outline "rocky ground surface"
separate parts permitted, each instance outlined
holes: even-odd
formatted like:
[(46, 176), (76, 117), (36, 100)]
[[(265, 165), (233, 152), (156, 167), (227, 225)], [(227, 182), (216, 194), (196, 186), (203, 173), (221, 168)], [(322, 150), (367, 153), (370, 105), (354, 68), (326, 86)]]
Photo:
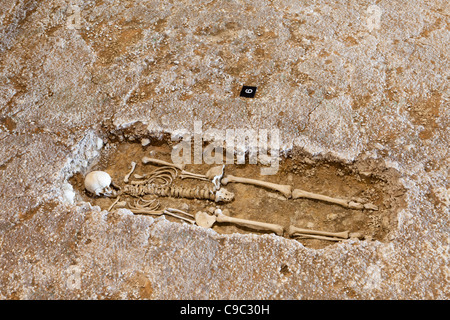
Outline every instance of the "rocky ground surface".
[[(446, 0), (419, 1), (243, 0), (117, 1), (1, 0), (0, 17), (0, 299), (446, 299), (450, 298), (449, 233), (450, 186), (449, 181), (450, 100), (449, 81), (450, 7)], [(268, 234), (226, 234), (158, 217), (134, 215), (126, 209), (109, 212), (75, 197), (69, 180), (76, 174), (85, 174), (108, 143), (111, 131), (137, 127), (140, 134), (123, 139), (157, 138), (160, 133), (193, 128), (194, 121), (201, 121), (204, 130), (237, 128), (280, 129), (281, 151), (298, 149), (314, 158), (331, 157), (349, 165), (355, 161), (381, 161), (386, 168), (396, 169), (405, 190), (405, 205), (399, 209), (388, 238), (383, 241), (351, 239), (320, 248), (311, 248), (295, 240)], [(255, 99), (238, 97), (242, 85), (258, 86)]]

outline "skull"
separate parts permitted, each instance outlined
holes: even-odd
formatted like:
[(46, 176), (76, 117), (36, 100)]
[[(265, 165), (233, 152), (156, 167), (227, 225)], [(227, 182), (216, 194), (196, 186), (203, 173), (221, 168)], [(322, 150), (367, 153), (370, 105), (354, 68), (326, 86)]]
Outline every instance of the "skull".
[(86, 190), (98, 196), (108, 196), (106, 197), (112, 196), (116, 193), (111, 189), (110, 185), (112, 180), (109, 174), (103, 171), (92, 171), (86, 175), (84, 183)]

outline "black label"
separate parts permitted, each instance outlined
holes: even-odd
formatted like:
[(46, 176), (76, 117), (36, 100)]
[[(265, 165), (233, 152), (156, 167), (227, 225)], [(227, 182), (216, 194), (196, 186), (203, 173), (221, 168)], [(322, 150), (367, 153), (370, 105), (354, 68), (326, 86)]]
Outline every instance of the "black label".
[(255, 97), (257, 87), (249, 86), (243, 86), (242, 91), (241, 89), (240, 95), (241, 97), (254, 98), (254, 95)]

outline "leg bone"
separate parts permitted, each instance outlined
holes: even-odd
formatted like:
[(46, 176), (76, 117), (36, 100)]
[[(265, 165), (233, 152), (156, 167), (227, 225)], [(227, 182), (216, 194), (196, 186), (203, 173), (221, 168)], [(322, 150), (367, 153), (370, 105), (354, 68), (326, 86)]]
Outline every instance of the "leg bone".
[(288, 233), (290, 236), (297, 235), (303, 236), (310, 235), (315, 235), (333, 237), (344, 239), (348, 239), (349, 237), (349, 231), (339, 232), (336, 233), (332, 232), (321, 231), (308, 229), (298, 228), (299, 227), (290, 226), (289, 229)]
[(234, 182), (254, 185), (264, 187), (273, 190), (281, 192), (285, 197), (289, 199), (291, 197), (292, 193), (292, 187), (289, 185), (282, 185), (268, 182), (259, 180), (233, 176), (231, 175), (227, 175), (226, 177), (222, 179), (222, 184), (226, 185), (227, 184), (231, 182)]
[(327, 196), (306, 191), (299, 189), (294, 189), (292, 193), (292, 197), (293, 199), (304, 198), (319, 200), (336, 204), (346, 207), (348, 207), (348, 200), (340, 199)]
[(217, 222), (220, 222), (236, 224), (242, 226), (247, 227), (258, 230), (267, 231), (271, 231), (277, 234), (278, 235), (283, 235), (284, 230), (282, 226), (274, 224), (259, 222), (251, 220), (241, 219), (227, 216), (222, 213), (220, 209), (216, 211), (216, 218)]
[(292, 192), (292, 198), (295, 199), (301, 198), (305, 198), (323, 201), (325, 202), (337, 204), (346, 208), (355, 209), (366, 209), (377, 210), (378, 208), (371, 204), (363, 204), (354, 201), (336, 198), (331, 197), (306, 191), (299, 189), (294, 189)]
[(345, 239), (340, 238), (324, 236), (307, 234), (295, 234), (294, 236), (298, 239), (305, 239), (310, 238), (323, 240), (334, 241), (341, 241)]

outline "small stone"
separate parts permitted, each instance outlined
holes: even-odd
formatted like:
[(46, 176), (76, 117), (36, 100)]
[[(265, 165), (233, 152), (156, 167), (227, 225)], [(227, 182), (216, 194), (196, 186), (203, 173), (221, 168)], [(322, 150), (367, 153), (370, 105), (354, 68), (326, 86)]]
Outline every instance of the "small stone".
[(117, 202), (115, 206), (118, 208), (125, 208), (127, 206), (127, 202), (125, 201), (121, 201)]
[(150, 140), (146, 138), (143, 138), (141, 141), (141, 145), (144, 146), (148, 146), (146, 145), (150, 144)]
[(214, 213), (216, 209), (215, 207), (209, 207), (207, 210), (209, 213), (214, 214)]
[(361, 171), (360, 174), (361, 175), (365, 177), (370, 177), (372, 174), (372, 172), (368, 171)]
[(359, 232), (353, 232), (349, 234), (350, 239), (360, 239), (360, 240), (364, 239), (364, 236)]
[(189, 205), (186, 203), (181, 203), (179, 209), (184, 211), (188, 211), (189, 209)]
[(332, 214), (328, 214), (326, 217), (327, 220), (333, 221), (337, 219), (338, 218), (338, 214), (334, 213), (330, 213)]

